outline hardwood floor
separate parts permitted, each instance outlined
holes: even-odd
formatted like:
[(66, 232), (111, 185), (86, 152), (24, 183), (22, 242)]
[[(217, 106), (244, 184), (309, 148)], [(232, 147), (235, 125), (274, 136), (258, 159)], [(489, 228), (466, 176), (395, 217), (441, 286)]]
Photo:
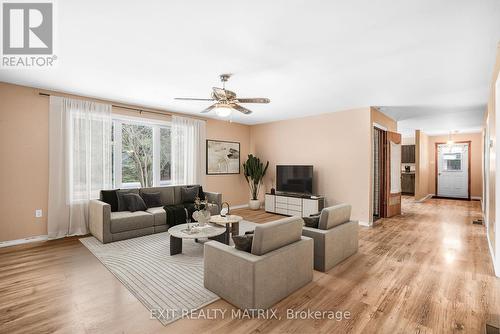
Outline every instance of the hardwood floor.
[[(155, 320), (151, 320), (149, 312), (76, 238), (37, 243), (0, 249), (0, 333), (7, 333), (271, 333), (377, 333), (454, 333), (483, 333), (486, 321), (497, 326), (500, 322), (500, 279), (494, 277), (484, 227), (471, 224), (472, 219), (480, 216), (479, 202), (432, 199), (424, 203), (413, 203), (411, 198), (404, 198), (402, 216), (380, 220), (375, 228), (360, 228), (360, 251), (327, 273), (315, 272), (313, 282), (274, 306), (283, 320), (236, 320), (229, 318), (215, 320), (179, 320), (165, 327)], [(351, 317), (347, 320), (284, 320), (288, 308), (298, 310), (350, 311)], [(259, 223), (275, 220), (277, 216), (260, 211), (240, 210), (234, 212), (251, 221)], [(232, 308), (230, 304), (220, 300), (203, 309)]]

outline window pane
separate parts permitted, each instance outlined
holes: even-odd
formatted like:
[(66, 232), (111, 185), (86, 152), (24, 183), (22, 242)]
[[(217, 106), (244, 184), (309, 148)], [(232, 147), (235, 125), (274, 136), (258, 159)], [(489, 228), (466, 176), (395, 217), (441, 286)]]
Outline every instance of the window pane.
[(461, 170), (461, 160), (446, 160), (446, 170), (458, 171)]
[(171, 180), (171, 133), (170, 128), (165, 127), (161, 127), (160, 130), (160, 182), (167, 182)]
[(122, 186), (132, 186), (149, 187), (153, 186), (153, 130), (151, 126), (131, 124), (122, 123)]

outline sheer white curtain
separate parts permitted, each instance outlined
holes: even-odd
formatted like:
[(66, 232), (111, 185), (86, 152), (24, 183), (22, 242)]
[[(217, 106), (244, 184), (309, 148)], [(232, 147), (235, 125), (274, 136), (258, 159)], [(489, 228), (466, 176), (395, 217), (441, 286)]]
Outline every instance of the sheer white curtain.
[(112, 151), (111, 134), (112, 128), (111, 105), (87, 101), (51, 96), (49, 112), (49, 183), (48, 232), (49, 238), (59, 238), (74, 235), (80, 235), (88, 233), (88, 203), (90, 199), (98, 198), (100, 189), (112, 188)]
[(204, 184), (206, 153), (205, 149), (206, 141), (205, 121), (184, 117), (176, 116), (172, 116), (172, 127), (171, 134), (172, 142), (172, 182), (175, 184)]

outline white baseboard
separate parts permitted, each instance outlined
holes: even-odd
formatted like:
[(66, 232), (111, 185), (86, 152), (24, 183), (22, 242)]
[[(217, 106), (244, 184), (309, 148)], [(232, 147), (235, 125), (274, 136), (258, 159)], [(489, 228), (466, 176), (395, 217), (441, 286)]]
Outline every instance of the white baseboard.
[(358, 221), (358, 224), (362, 226), (369, 227), (373, 226), (368, 222)]
[[(492, 260), (494, 270), (495, 274), (496, 277), (500, 277), (500, 265), (497, 265), (497, 260), (495, 257), (490, 239), (489, 234), (488, 232), (487, 235), (487, 239), (490, 253)], [(485, 224), (487, 223), (485, 220)]]
[(480, 196), (471, 196), (471, 200), (477, 200), (481, 201), (482, 199), (482, 197)]
[(0, 242), (0, 248), (18, 245), (34, 242), (40, 241), (44, 241), (48, 240), (48, 235), (38, 235), (40, 236), (35, 236), (22, 239), (13, 240), (5, 241)]

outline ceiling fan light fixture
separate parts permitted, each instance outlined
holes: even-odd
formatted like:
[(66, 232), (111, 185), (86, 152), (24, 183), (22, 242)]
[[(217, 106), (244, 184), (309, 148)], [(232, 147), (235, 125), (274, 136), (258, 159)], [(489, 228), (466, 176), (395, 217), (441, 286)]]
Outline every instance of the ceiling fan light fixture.
[(222, 117), (227, 117), (231, 115), (232, 111), (231, 107), (230, 107), (226, 105), (219, 105), (215, 108), (215, 112), (217, 116)]

